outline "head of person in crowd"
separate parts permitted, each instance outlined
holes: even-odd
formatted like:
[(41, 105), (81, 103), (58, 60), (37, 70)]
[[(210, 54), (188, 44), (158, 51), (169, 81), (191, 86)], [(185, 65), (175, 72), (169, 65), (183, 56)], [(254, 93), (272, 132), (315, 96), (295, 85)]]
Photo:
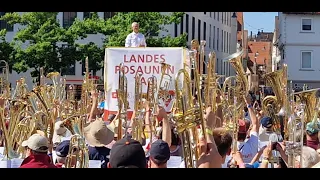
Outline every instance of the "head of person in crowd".
[(302, 163), (300, 167), (300, 156), (296, 156), (296, 168), (310, 168), (319, 163), (320, 159), (318, 154), (317, 151), (310, 147), (304, 146), (302, 148), (302, 157), (301, 155)]
[(272, 129), (272, 125), (273, 126), (272, 122), (272, 118), (270, 117), (267, 116), (263, 117), (260, 121), (261, 125), (266, 131), (270, 131), (271, 133)]
[(47, 138), (41, 135), (36, 133), (29, 137), (28, 140), (22, 142), (22, 146), (26, 148), (26, 157), (33, 155), (47, 155), (48, 149), (48, 142)]
[(148, 166), (151, 168), (167, 168), (167, 162), (170, 158), (170, 149), (168, 143), (160, 139), (158, 139), (158, 140), (152, 143), (151, 146), (150, 151), (149, 162)]
[(219, 153), (222, 158), (222, 160), (221, 164), (223, 164), (225, 161), (227, 156), (230, 155), (231, 152), (232, 138), (231, 134), (226, 130), (223, 128), (215, 128), (213, 131), (213, 136)]
[(104, 147), (106, 146), (113, 141), (114, 137), (114, 133), (116, 130), (117, 129), (113, 127), (112, 124), (106, 125), (106, 123), (102, 120), (95, 120), (84, 128), (84, 135), (87, 142), (90, 146), (95, 147)]
[[(173, 127), (172, 129), (171, 127), (171, 143), (170, 148), (169, 146), (171, 152), (171, 156), (180, 156), (182, 155), (181, 140), (178, 134)], [(158, 132), (158, 138), (161, 139), (162, 139), (162, 132), (163, 132), (161, 128)]]
[(135, 22), (132, 23), (132, 28), (133, 32), (138, 33), (139, 33), (139, 23)]
[(63, 121), (60, 121), (60, 120), (56, 122), (54, 126), (54, 131), (53, 138), (52, 140), (53, 144), (57, 145), (58, 144), (61, 142), (62, 142), (63, 138), (69, 137), (71, 136), (71, 132), (64, 126)]
[(108, 164), (108, 168), (147, 168), (147, 164), (146, 160), (145, 153), (142, 146), (138, 141), (128, 138), (125, 138), (118, 140), (112, 147)]
[(238, 120), (239, 124), (238, 139), (239, 142), (242, 142), (246, 140), (248, 132), (249, 132), (250, 125), (250, 121), (247, 119), (240, 119)]
[(316, 150), (318, 149), (319, 144), (318, 133), (319, 135), (320, 123), (317, 121), (313, 121), (308, 123), (307, 122), (306, 129), (306, 140), (307, 146), (312, 148)]
[(55, 151), (56, 153), (56, 159), (57, 163), (65, 164), (66, 163), (66, 159), (68, 155), (69, 152), (70, 140), (64, 140), (66, 141), (62, 141), (59, 145), (58, 144)]

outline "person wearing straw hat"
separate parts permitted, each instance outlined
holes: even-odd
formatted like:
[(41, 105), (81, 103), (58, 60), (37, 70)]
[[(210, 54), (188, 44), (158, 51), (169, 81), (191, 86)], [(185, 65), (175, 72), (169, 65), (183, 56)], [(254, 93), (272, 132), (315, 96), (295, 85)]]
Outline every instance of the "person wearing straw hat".
[(71, 132), (63, 125), (63, 121), (58, 121), (55, 123), (54, 130), (53, 138), (52, 140), (53, 144), (58, 144), (63, 141), (63, 139), (71, 136)]
[(108, 146), (114, 139), (114, 132), (117, 132), (117, 128), (115, 127), (114, 123), (111, 123), (107, 125), (103, 120), (99, 119), (97, 119), (89, 124), (85, 127), (84, 128), (84, 135), (87, 142), (88, 143), (89, 157), (90, 160), (101, 160), (102, 164), (101, 166), (102, 168), (106, 168), (107, 162), (109, 161), (108, 157), (110, 153), (110, 149)]

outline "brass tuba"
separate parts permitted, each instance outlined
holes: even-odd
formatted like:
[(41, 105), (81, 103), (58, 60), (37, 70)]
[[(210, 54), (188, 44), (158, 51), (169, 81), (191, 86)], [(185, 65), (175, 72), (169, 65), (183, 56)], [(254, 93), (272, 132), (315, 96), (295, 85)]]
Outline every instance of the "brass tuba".
[[(206, 137), (204, 129), (203, 108), (202, 110), (201, 96), (198, 96), (198, 106), (194, 104), (194, 100), (192, 95), (192, 91), (190, 75), (185, 69), (180, 69), (177, 74), (175, 80), (176, 102), (176, 109), (173, 116), (178, 133), (181, 135), (182, 141), (185, 166), (187, 168), (194, 168), (198, 167), (197, 161), (199, 157), (199, 151), (197, 145), (199, 138), (198, 125), (201, 125), (200, 133)], [(197, 90), (199, 90), (200, 86), (200, 77), (195, 75), (195, 79)], [(193, 64), (195, 60), (195, 51), (190, 51), (190, 57)], [(198, 75), (196, 71), (194, 71), (196, 75)], [(196, 70), (197, 69), (197, 65), (195, 65)]]
[[(168, 99), (169, 95), (169, 89), (172, 81), (172, 77), (167, 73), (168, 69), (172, 66), (170, 65), (165, 63), (161, 63), (161, 74), (160, 81), (157, 94), (156, 95), (156, 100), (165, 101)], [(161, 104), (160, 102), (159, 104)]]
[(127, 82), (127, 78), (125, 74), (125, 71), (123, 63), (120, 64), (119, 79), (117, 93), (119, 114), (117, 126), (117, 138), (120, 139), (123, 137), (122, 128), (124, 123), (126, 128), (127, 128), (127, 118), (128, 120), (127, 114), (127, 110), (129, 107), (128, 101)]
[(281, 129), (280, 120), (277, 114), (279, 113), (282, 108), (286, 108), (285, 104), (287, 100), (287, 70), (287, 66), (282, 66), (284, 67), (280, 70), (273, 72), (267, 73), (264, 78), (271, 87), (275, 95), (276, 96), (269, 95), (265, 97), (262, 101), (262, 105), (263, 111), (267, 113), (269, 117), (273, 118), (273, 129), (277, 134), (281, 134)]
[(85, 141), (83, 137), (77, 134), (73, 135), (72, 135), (70, 140), (69, 151), (67, 156), (65, 168), (89, 168), (89, 159), (88, 150)]
[(158, 109), (158, 102), (155, 96), (156, 96), (157, 92), (157, 78), (154, 76), (150, 77), (149, 77), (147, 81), (148, 81), (147, 88), (147, 96), (146, 98), (149, 104), (149, 109), (150, 107), (151, 114), (149, 120), (150, 118), (149, 124), (150, 122), (149, 128), (150, 126), (150, 135), (149, 133), (150, 142), (152, 142), (153, 133), (157, 132), (156, 131), (156, 127), (157, 125), (154, 114), (155, 115)]

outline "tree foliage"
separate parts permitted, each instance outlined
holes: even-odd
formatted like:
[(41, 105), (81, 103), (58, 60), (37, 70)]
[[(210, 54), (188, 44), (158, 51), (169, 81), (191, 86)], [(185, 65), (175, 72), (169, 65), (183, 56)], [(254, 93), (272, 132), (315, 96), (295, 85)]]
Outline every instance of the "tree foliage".
[[(159, 37), (160, 31), (166, 31), (165, 26), (174, 23), (179, 23), (184, 12), (175, 12), (168, 15), (164, 15), (159, 12), (120, 12), (111, 18), (105, 20), (99, 17), (96, 11), (91, 13), (90, 17), (83, 20), (75, 19), (72, 25), (65, 27), (61, 26), (57, 18), (58, 12), (28, 12), (23, 14), (15, 13), (7, 13), (0, 19), (6, 21), (10, 24), (19, 24), (23, 26), (15, 35), (12, 43), (5, 40), (6, 30), (0, 31), (0, 58), (8, 60), (13, 69), (18, 72), (25, 72), (29, 69), (33, 70), (31, 74), (34, 78), (38, 76), (40, 67), (44, 67), (45, 72), (56, 71), (60, 71), (69, 67), (77, 61), (83, 61), (87, 56), (89, 59), (89, 65), (90, 69), (95, 71), (99, 70), (103, 67), (104, 49), (106, 45), (115, 47), (124, 46), (126, 36), (132, 31), (131, 26), (132, 22), (138, 22), (140, 25), (140, 32), (146, 36), (147, 43), (149, 47), (185, 47), (187, 43), (185, 34), (175, 37), (165, 36)], [(101, 34), (103, 38), (101, 41), (105, 46), (100, 46), (94, 42), (87, 41), (83, 42), (82, 40), (88, 37), (88, 34)]]

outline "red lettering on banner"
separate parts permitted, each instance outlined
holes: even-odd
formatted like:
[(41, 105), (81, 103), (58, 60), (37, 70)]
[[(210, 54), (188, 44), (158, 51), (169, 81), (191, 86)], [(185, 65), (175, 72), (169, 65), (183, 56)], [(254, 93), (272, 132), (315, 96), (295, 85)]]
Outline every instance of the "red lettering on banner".
[[(143, 66), (124, 66), (125, 75), (126, 74), (136, 74), (137, 72), (141, 74), (152, 74), (150, 75), (159, 74), (161, 73), (161, 64), (154, 66), (147, 66), (149, 65)], [(168, 71), (166, 73), (170, 74), (174, 74), (175, 72), (175, 68), (174, 66), (170, 66), (167, 70)], [(116, 65), (114, 71), (116, 75), (117, 74), (119, 73), (120, 67)]]
[(112, 92), (112, 98), (117, 98), (117, 92)]
[(158, 54), (152, 55), (148, 54), (145, 54), (141, 55), (124, 55), (123, 57), (124, 63), (152, 63), (150, 62), (157, 63), (161, 63), (166, 62), (165, 55), (163, 54)]

